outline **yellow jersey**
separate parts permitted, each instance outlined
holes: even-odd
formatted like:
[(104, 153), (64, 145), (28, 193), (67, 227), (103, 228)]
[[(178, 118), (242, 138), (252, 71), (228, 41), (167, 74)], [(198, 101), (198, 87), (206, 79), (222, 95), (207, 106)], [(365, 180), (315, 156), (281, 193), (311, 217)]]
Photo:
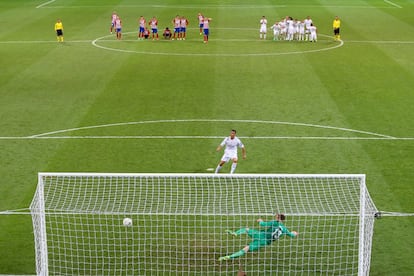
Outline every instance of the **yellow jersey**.
[(55, 24), (55, 31), (58, 30), (63, 30), (63, 26), (62, 22), (58, 22), (56, 23)]
[(336, 18), (333, 22), (333, 28), (335, 29), (339, 29), (340, 27), (340, 23), (341, 23), (339, 19), (337, 20)]

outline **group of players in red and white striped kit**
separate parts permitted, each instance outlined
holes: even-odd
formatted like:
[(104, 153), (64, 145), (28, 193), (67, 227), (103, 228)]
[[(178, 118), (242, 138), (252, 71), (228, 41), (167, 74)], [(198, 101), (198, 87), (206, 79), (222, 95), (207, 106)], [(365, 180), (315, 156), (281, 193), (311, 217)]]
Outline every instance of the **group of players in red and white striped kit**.
[[(186, 38), (187, 27), (189, 23), (188, 19), (184, 16), (178, 15), (172, 19), (173, 28), (172, 32), (167, 26), (163, 32), (163, 38), (170, 40), (185, 40)], [(138, 20), (138, 39), (147, 39), (151, 37), (153, 41), (154, 40), (159, 40), (158, 23), (158, 19), (154, 16), (147, 22), (144, 16), (140, 16)], [(208, 42), (209, 30), (209, 23), (212, 19), (204, 16), (200, 13), (198, 13), (198, 19), (200, 31), (200, 35), (203, 35), (203, 42), (206, 43)], [(111, 35), (115, 30), (117, 39), (121, 39), (122, 35), (122, 22), (118, 14), (114, 11), (111, 16), (111, 26), (110, 31)]]

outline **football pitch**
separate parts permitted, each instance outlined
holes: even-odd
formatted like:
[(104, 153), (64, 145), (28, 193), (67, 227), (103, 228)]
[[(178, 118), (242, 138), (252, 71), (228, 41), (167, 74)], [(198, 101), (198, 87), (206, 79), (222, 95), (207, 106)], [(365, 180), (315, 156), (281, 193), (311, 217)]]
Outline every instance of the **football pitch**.
[[(139, 0), (1, 0), (0, 5), (0, 18), (3, 28), (0, 34), (0, 150), (1, 154), (0, 179), (0, 211), (11, 211), (0, 214), (0, 274), (35, 274), (35, 252), (31, 217), (25, 213), (35, 192), (38, 172), (191, 173), (212, 173), (223, 153), (215, 151), (217, 146), (234, 128), (246, 147), (248, 159), (239, 161), (236, 173), (341, 174), (365, 174), (369, 192), (379, 210), (396, 214), (375, 221), (370, 275), (412, 275), (414, 271), (414, 202), (413, 176), (414, 171), (414, 2), (410, 0), (329, 0), (255, 0), (198, 0)], [(142, 15), (148, 20), (155, 15), (158, 19), (160, 33), (166, 27), (173, 29), (172, 21), (176, 14), (186, 16), (189, 21), (186, 40), (137, 40), (138, 18)], [(310, 16), (318, 30), (318, 41), (273, 41), (272, 25), (286, 16), (302, 19)], [(211, 18), (209, 43), (203, 43), (196, 16), (199, 12)], [(118, 40), (110, 33), (111, 13), (117, 11), (122, 20), (122, 39)], [(337, 14), (341, 20), (341, 41), (333, 41), (332, 22)], [(64, 25), (64, 42), (57, 43), (53, 26), (59, 17)], [(259, 21), (264, 14), (268, 20), (267, 40), (259, 40)], [(228, 173), (231, 167), (227, 163), (221, 173)]]

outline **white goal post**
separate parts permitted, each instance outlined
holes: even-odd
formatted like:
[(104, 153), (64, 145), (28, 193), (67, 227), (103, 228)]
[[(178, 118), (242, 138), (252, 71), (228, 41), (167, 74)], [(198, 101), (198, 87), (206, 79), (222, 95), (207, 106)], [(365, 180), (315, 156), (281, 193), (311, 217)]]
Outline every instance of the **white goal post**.
[[(37, 188), (30, 207), (33, 222), (36, 254), (36, 271), (38, 275), (234, 275), (241, 269), (249, 275), (369, 275), (374, 218), (378, 212), (368, 192), (363, 174), (211, 174), (131, 174), (109, 173), (39, 173)], [(276, 211), (287, 215), (284, 223), (289, 230), (300, 232), (296, 238), (285, 237), (257, 251), (248, 253), (240, 258), (219, 262), (217, 258), (236, 252), (252, 241), (247, 235), (234, 237), (225, 233), (226, 229), (233, 230), (245, 227), (261, 230), (255, 219), (272, 220)], [(127, 220), (127, 227), (122, 221), (129, 217), (132, 221)]]

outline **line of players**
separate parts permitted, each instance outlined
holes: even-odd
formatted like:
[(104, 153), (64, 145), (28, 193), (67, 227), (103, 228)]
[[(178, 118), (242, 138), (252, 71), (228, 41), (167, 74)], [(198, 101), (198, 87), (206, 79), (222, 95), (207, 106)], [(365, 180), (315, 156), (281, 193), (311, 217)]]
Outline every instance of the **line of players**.
[[(170, 29), (166, 27), (163, 33), (163, 37), (166, 39), (179, 40), (186, 40), (186, 33), (187, 27), (189, 23), (188, 19), (186, 17), (177, 15), (172, 21), (174, 28), (173, 34)], [(139, 28), (138, 35), (138, 39), (143, 39), (148, 38), (149, 33), (147, 27), (147, 21), (142, 15), (138, 20)], [(148, 21), (148, 25), (151, 30), (153, 40), (159, 40), (158, 27), (158, 19), (154, 16)]]
[[(189, 23), (188, 19), (186, 17), (177, 15), (172, 21), (174, 29), (173, 33), (167, 26), (163, 32), (163, 36), (165, 39), (178, 40), (186, 40), (186, 35), (187, 27)], [(146, 20), (143, 15), (138, 20), (138, 39), (148, 39), (152, 34), (152, 40), (159, 40), (158, 27), (158, 20), (154, 15), (148, 22), (148, 26)], [(122, 34), (122, 22), (118, 14), (114, 11), (111, 16), (111, 24), (110, 33), (112, 34), (115, 29), (117, 39), (121, 40)], [(204, 34), (204, 43), (208, 43), (209, 29), (209, 23), (211, 20), (211, 18), (205, 17), (200, 13), (198, 13), (198, 18), (200, 31), (200, 35)], [(147, 26), (152, 30), (150, 31)]]
[[(286, 16), (286, 17), (279, 21), (277, 21), (269, 28), (273, 30), (273, 40), (281, 40), (294, 41), (292, 40), (304, 41), (317, 42), (317, 29), (314, 25), (312, 20), (309, 15), (303, 20), (294, 19), (290, 16)], [(265, 16), (263, 16), (260, 21), (260, 39), (266, 39), (267, 29), (267, 20)]]

